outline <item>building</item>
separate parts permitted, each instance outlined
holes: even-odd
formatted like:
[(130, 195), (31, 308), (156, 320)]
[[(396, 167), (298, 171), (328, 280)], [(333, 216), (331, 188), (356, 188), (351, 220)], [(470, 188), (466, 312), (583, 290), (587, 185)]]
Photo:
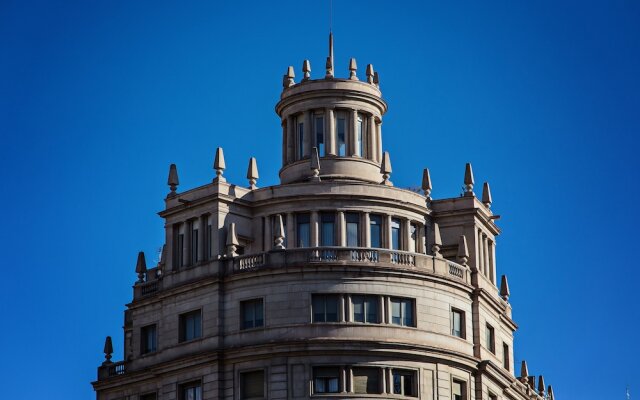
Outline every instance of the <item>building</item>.
[(429, 171), (425, 168), (421, 193), (392, 186), (390, 155), (382, 150), (382, 120), (388, 106), (381, 96), (378, 75), (369, 64), (362, 80), (358, 78), (356, 61), (351, 58), (348, 78), (335, 78), (332, 36), (324, 76), (312, 80), (309, 61), (303, 62), (303, 79), (296, 83), (292, 66), (283, 78), (283, 91), (275, 109), (282, 122), (282, 165), (279, 185), (259, 189), (256, 159), (249, 162), (247, 187), (226, 182), (223, 149), (216, 150), (214, 182), (179, 193), (176, 165), (170, 167), (166, 208), (158, 214), (165, 220), (166, 241), (159, 264), (148, 269), (142, 252), (138, 258), (133, 298), (124, 315), (124, 361), (113, 362), (111, 339), (105, 340), (105, 359), (93, 384), (99, 400), (133, 399), (146, 400), (363, 398), (476, 399), (553, 399), (552, 387), (546, 387), (542, 377), (530, 376), (523, 361), (519, 377), (515, 377), (513, 332), (518, 328), (512, 318), (507, 278), (498, 279), (495, 248), (499, 231), (491, 206), (490, 186), (484, 182), (481, 198), (476, 198), (471, 164), (466, 165), (463, 194), (456, 198), (432, 199)]

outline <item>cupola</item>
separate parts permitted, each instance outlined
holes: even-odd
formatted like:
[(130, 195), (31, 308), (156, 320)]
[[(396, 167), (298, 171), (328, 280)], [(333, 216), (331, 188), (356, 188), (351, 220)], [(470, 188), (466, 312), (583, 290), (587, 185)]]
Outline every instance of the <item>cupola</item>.
[(295, 82), (295, 73), (293, 67), (289, 67), (283, 78), (283, 89), (280, 100), (276, 106), (276, 112), (280, 116), (283, 130), (283, 148), (282, 167), (279, 174), (282, 184), (309, 181), (312, 177), (310, 165), (316, 148), (320, 162), (319, 175), (320, 180), (352, 180), (379, 183), (384, 181), (381, 165), (383, 159), (381, 130), (382, 118), (388, 106), (381, 96), (378, 76), (370, 63), (366, 68), (365, 76), (359, 79), (356, 60), (352, 58), (349, 63), (349, 78), (338, 78), (334, 76), (333, 37), (330, 33), (329, 40), (329, 54), (321, 79), (311, 79), (311, 65), (307, 59), (303, 63), (301, 82)]

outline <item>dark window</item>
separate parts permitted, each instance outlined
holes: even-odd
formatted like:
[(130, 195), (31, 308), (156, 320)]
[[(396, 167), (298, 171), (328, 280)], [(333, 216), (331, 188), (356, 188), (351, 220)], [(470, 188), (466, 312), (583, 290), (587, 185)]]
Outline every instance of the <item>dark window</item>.
[(313, 318), (313, 322), (338, 322), (339, 299), (339, 295), (323, 294), (316, 294), (312, 296)]
[(391, 220), (391, 248), (394, 250), (400, 250), (401, 243), (401, 221), (395, 218)]
[(314, 393), (338, 393), (340, 390), (340, 369), (337, 367), (315, 367), (313, 370), (313, 389)]
[(495, 353), (495, 333), (494, 329), (491, 325), (487, 324), (486, 323), (485, 333), (486, 345), (487, 349), (493, 353)]
[(309, 214), (299, 214), (296, 216), (297, 220), (297, 246), (301, 248), (310, 246), (310, 218)]
[(337, 138), (338, 156), (346, 156), (346, 143), (345, 139), (346, 135), (346, 118), (338, 116), (337, 121)]
[(207, 246), (207, 259), (211, 259), (213, 255), (212, 247), (213, 243), (213, 239), (212, 232), (213, 232), (211, 223), (208, 223), (207, 228), (207, 236), (206, 240)]
[(176, 268), (184, 267), (184, 234), (180, 232), (181, 228), (181, 224), (175, 224), (174, 227), (173, 246), (172, 250), (173, 254), (173, 263)]
[(359, 227), (360, 221), (360, 215), (357, 213), (347, 213), (346, 216), (347, 245), (349, 247), (360, 247), (360, 231)]
[(392, 374), (393, 378), (393, 393), (395, 394), (413, 397), (417, 396), (416, 378), (416, 374), (414, 371), (402, 370), (396, 370), (394, 369)]
[(465, 338), (465, 332), (464, 328), (465, 324), (464, 312), (453, 308), (451, 313), (452, 319), (452, 335), (462, 338)]
[(263, 299), (255, 299), (241, 302), (241, 307), (242, 325), (241, 329), (250, 329), (264, 326), (264, 322)]
[(304, 149), (304, 125), (301, 121), (298, 124), (298, 149), (299, 159), (303, 158), (305, 154)]
[(461, 400), (465, 399), (466, 395), (466, 383), (461, 381), (455, 380), (453, 380), (452, 385), (452, 400)]
[(489, 400), (496, 400), (498, 399), (497, 395), (493, 394), (494, 393), (489, 393)]
[(179, 385), (179, 400), (202, 400), (201, 385), (199, 381), (197, 382), (192, 382)]
[(240, 399), (261, 399), (265, 398), (264, 391), (265, 391), (264, 384), (264, 370), (260, 370), (256, 371), (246, 372), (240, 374)]
[(335, 246), (335, 214), (331, 213), (321, 213), (321, 246)]
[(192, 265), (197, 263), (198, 259), (198, 255), (199, 237), (198, 235), (199, 231), (197, 228), (192, 228), (191, 233), (191, 242), (190, 240), (191, 248), (191, 252), (190, 257), (191, 263)]
[(506, 370), (510, 370), (510, 351), (509, 346), (505, 343), (503, 343), (503, 366)]
[(407, 326), (415, 326), (414, 315), (414, 299), (398, 298), (390, 298), (391, 306), (391, 323), (396, 325)]
[(379, 296), (374, 296), (354, 295), (350, 298), (352, 299), (353, 321), (357, 322), (372, 323), (380, 323), (378, 308), (379, 308)]
[(157, 329), (155, 324), (152, 325), (149, 325), (141, 328), (141, 354), (145, 354), (157, 351)]
[(157, 394), (155, 393), (148, 393), (139, 396), (139, 400), (156, 400), (157, 398)]
[(324, 115), (315, 115), (315, 125), (316, 143), (318, 150), (320, 156), (325, 156), (324, 128)]
[(180, 315), (179, 320), (180, 329), (180, 333), (179, 342), (189, 341), (201, 337), (201, 310), (196, 310), (191, 312)]
[(380, 369), (376, 368), (353, 368), (353, 383), (354, 393), (359, 394), (377, 394), (381, 393), (380, 384)]
[(370, 232), (371, 248), (381, 248), (382, 238), (382, 217), (379, 215), (370, 215)]

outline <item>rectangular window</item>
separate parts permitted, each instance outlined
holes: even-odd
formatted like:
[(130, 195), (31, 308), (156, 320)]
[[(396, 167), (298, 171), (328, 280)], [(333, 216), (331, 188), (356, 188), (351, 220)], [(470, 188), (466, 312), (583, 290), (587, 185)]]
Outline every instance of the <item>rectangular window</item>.
[(157, 329), (155, 324), (152, 325), (149, 325), (141, 328), (141, 354), (145, 354), (157, 351)]
[(199, 239), (198, 232), (199, 234), (199, 229), (194, 227), (192, 225), (190, 241), (191, 246), (190, 253), (190, 257), (191, 265), (193, 265), (197, 264), (198, 260), (198, 251)]
[(313, 392), (317, 394), (324, 393), (338, 393), (340, 390), (340, 369), (337, 367), (315, 367), (313, 370)]
[(381, 248), (382, 240), (382, 217), (379, 215), (370, 215), (370, 232), (371, 248)]
[(490, 324), (486, 324), (485, 331), (485, 335), (486, 345), (487, 349), (493, 353), (495, 353), (495, 333), (494, 329)]
[(315, 124), (316, 144), (320, 156), (326, 156), (325, 150), (324, 129), (324, 116), (320, 114), (315, 116)]
[(451, 313), (452, 319), (452, 335), (462, 338), (465, 338), (465, 334), (464, 327), (465, 323), (464, 319), (464, 312), (453, 308)]
[(207, 226), (207, 237), (206, 241), (207, 245), (207, 259), (211, 259), (213, 256), (213, 237), (212, 232), (213, 234), (212, 224), (209, 222)]
[(510, 370), (510, 351), (509, 346), (505, 343), (503, 343), (503, 365), (504, 369), (509, 370)]
[(414, 299), (398, 298), (390, 298), (391, 306), (391, 320), (392, 324), (404, 326), (408, 326), (415, 327), (414, 314)]
[(346, 156), (346, 140), (345, 142), (346, 134), (346, 119), (342, 114), (338, 116), (337, 121), (336, 127), (337, 133), (337, 140), (338, 156)]
[(305, 154), (304, 147), (304, 123), (302, 122), (298, 122), (298, 158), (300, 159), (304, 158)]
[(354, 393), (359, 394), (377, 394), (381, 393), (380, 384), (380, 369), (376, 368), (353, 368), (353, 383)]
[(462, 400), (466, 398), (466, 383), (461, 381), (455, 380), (455, 378), (452, 382), (452, 400)]
[(264, 320), (263, 299), (255, 299), (253, 300), (242, 301), (240, 304), (241, 311), (242, 321), (241, 329), (249, 329), (256, 328), (264, 326)]
[(338, 322), (339, 302), (339, 295), (323, 294), (316, 294), (312, 296), (313, 318), (313, 323), (324, 322)]
[(361, 115), (358, 115), (357, 120), (356, 143), (355, 147), (356, 151), (356, 155), (361, 156), (363, 156), (363, 119)]
[(394, 250), (400, 250), (401, 221), (399, 219), (393, 218), (391, 221), (391, 248)]
[(378, 313), (379, 305), (379, 296), (352, 295), (351, 298), (353, 314), (353, 322), (372, 323), (380, 323), (379, 312)]
[(297, 247), (301, 248), (310, 246), (310, 218), (309, 214), (299, 214), (296, 216), (297, 220)]
[(346, 216), (347, 245), (349, 247), (360, 247), (360, 231), (359, 227), (360, 219), (360, 215), (357, 213), (347, 213)]
[(197, 310), (179, 315), (179, 328), (180, 330), (179, 341), (182, 342), (193, 340), (201, 337), (201, 310)]
[(179, 400), (202, 400), (201, 385), (199, 381), (197, 382), (192, 382), (179, 385)]
[(335, 246), (335, 214), (331, 213), (321, 213), (321, 246)]
[(394, 369), (392, 373), (393, 381), (393, 394), (395, 394), (412, 397), (417, 397), (417, 382), (416, 375), (415, 371), (403, 370), (398, 370)]
[(240, 374), (240, 399), (265, 399), (264, 376), (264, 370), (259, 370), (257, 371), (245, 372)]

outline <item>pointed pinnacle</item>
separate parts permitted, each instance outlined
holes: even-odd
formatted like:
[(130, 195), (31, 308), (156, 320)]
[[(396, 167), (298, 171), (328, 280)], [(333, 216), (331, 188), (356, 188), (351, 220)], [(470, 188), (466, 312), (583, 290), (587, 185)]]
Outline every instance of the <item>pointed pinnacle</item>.
[(529, 376), (527, 364), (525, 360), (522, 360), (521, 367), (521, 371), (520, 376), (522, 379), (526, 379)]
[(464, 180), (465, 188), (465, 195), (467, 195), (472, 196), (473, 194), (474, 178), (471, 164), (470, 163), (466, 163)]
[(492, 197), (489, 184), (488, 182), (484, 182), (483, 186), (482, 199), (482, 203), (488, 208), (490, 208), (492, 203)]
[(294, 66), (289, 66), (287, 70), (287, 77), (292, 79), (295, 78)]
[(380, 171), (383, 177), (383, 181), (381, 183), (385, 185), (392, 186), (393, 186), (392, 182), (389, 179), (391, 172), (392, 174), (392, 169), (391, 165), (390, 156), (388, 151), (384, 151)]
[(305, 60), (304, 59), (302, 68), (304, 76), (303, 79), (305, 81), (310, 79), (310, 75), (311, 69), (310, 62), (309, 60)]
[(311, 164), (310, 168), (313, 170), (315, 169), (320, 170), (320, 166), (319, 153), (317, 147), (313, 147), (312, 150)]
[(169, 194), (175, 194), (176, 189), (179, 184), (178, 174), (177, 172), (177, 168), (175, 164), (171, 164), (170, 167), (167, 184), (170, 186), (171, 193)]
[(469, 257), (469, 253), (467, 243), (466, 236), (464, 235), (460, 235), (459, 238), (458, 245), (457, 258), (461, 264), (465, 265), (467, 262)]
[(281, 214), (277, 214), (276, 217), (276, 225), (275, 240), (274, 247), (277, 249), (285, 249), (284, 243), (285, 233), (283, 221), (282, 216)]
[(544, 379), (542, 375), (540, 375), (538, 381), (538, 391), (541, 396), (543, 396), (545, 391), (545, 386)]
[(221, 147), (217, 147), (213, 167), (216, 172), (216, 178), (214, 178), (213, 182), (226, 182), (226, 180), (223, 176), (223, 173), (226, 168), (226, 164), (225, 162), (223, 149)]
[(250, 186), (248, 187), (251, 189), (255, 189), (257, 188), (256, 183), (259, 178), (257, 163), (256, 159), (252, 156), (249, 161), (249, 163), (247, 173), (247, 178), (249, 181)]
[(373, 77), (373, 82), (378, 88), (380, 83), (379, 79), (379, 75), (377, 71), (375, 71)]
[(233, 245), (238, 247), (239, 243), (236, 231), (236, 224), (234, 223), (230, 223), (228, 230), (226, 241), (226, 245), (228, 246), (232, 246)]
[(142, 274), (146, 273), (147, 269), (146, 265), (146, 261), (144, 252), (140, 251), (138, 254), (135, 272), (138, 274)]
[(423, 171), (422, 184), (422, 190), (423, 190), (426, 197), (428, 198), (432, 197), (430, 195), (432, 190), (432, 186), (429, 169), (425, 168)]
[(510, 292), (506, 275), (502, 275), (501, 279), (500, 294), (503, 300), (507, 301), (510, 296)]
[(113, 352), (112, 340), (110, 336), (107, 336), (105, 340), (103, 351), (105, 353), (105, 357), (108, 361), (109, 360), (111, 359), (111, 355)]
[(367, 81), (368, 83), (373, 84), (374, 82), (374, 71), (373, 66), (372, 64), (368, 64), (366, 68)]
[(349, 65), (350, 75), (349, 79), (352, 80), (358, 80), (357, 75), (356, 77), (357, 66), (356, 59), (351, 57)]
[(554, 396), (553, 392), (552, 385), (549, 385), (547, 389), (547, 393), (548, 397), (549, 400), (554, 400)]
[(441, 246), (442, 246), (442, 242), (440, 230), (438, 222), (433, 224), (434, 228), (434, 244)]

